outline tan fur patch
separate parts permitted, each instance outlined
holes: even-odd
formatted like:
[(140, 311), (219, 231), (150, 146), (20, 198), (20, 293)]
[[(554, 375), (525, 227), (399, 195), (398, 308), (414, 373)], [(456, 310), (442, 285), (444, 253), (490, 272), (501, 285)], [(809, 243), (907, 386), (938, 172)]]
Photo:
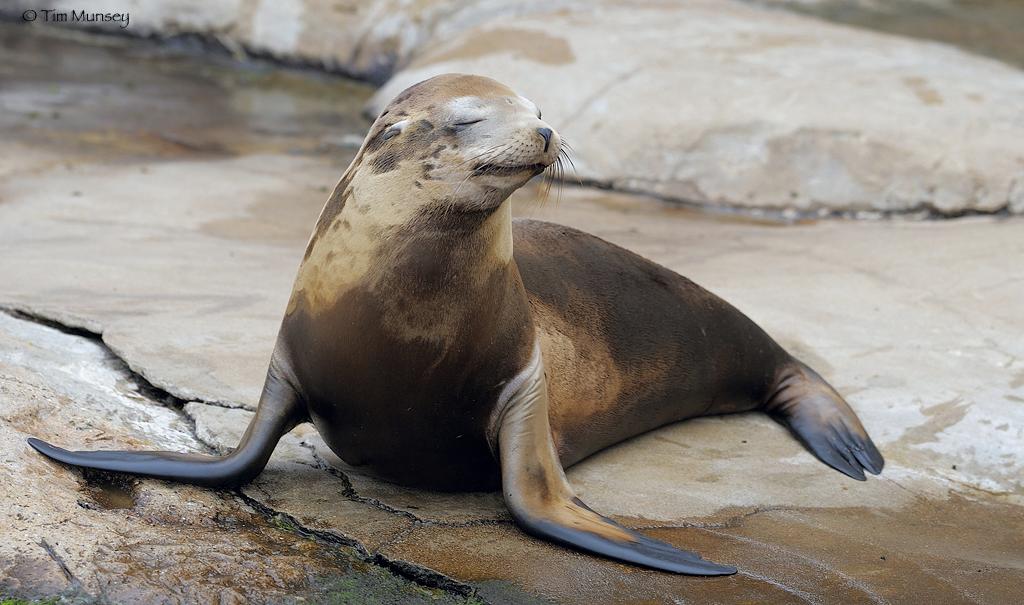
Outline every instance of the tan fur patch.
[(624, 378), (615, 363), (607, 343), (598, 336), (578, 327), (568, 325), (565, 318), (558, 311), (537, 303), (531, 305), (549, 378), (550, 412), (552, 429), (559, 454), (565, 454), (563, 434), (567, 431), (576, 432), (592, 423), (593, 418), (606, 415), (620, 404)]

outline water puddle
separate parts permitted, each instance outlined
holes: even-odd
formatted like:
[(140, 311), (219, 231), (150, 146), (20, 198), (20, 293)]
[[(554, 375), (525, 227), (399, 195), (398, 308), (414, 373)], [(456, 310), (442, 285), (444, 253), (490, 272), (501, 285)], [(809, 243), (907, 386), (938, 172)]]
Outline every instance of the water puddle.
[(84, 470), (80, 491), (89, 497), (88, 501), (80, 500), (79, 504), (85, 508), (113, 510), (133, 508), (137, 501), (137, 482), (129, 477), (94, 471)]

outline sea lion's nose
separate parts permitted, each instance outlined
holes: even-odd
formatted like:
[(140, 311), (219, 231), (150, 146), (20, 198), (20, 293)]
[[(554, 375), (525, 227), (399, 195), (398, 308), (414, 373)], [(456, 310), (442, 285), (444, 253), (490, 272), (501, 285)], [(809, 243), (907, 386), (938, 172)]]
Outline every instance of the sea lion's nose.
[(545, 140), (544, 150), (545, 154), (549, 149), (551, 138), (553, 133), (550, 128), (543, 127), (537, 129), (538, 134)]

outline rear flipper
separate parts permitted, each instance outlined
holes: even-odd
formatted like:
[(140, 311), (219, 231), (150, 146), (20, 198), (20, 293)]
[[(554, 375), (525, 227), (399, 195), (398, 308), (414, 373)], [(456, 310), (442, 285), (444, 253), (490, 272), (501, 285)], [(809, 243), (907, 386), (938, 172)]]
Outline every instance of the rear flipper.
[(128, 473), (213, 487), (233, 487), (247, 483), (262, 471), (280, 438), (298, 424), (304, 417), (299, 396), (289, 382), (280, 378), (281, 374), (272, 362), (256, 414), (237, 448), (224, 457), (153, 451), (69, 451), (30, 437), (27, 442), (39, 452), (57, 461), (76, 466), (107, 471)]
[(794, 359), (781, 371), (775, 390), (765, 405), (764, 410), (779, 422), (787, 426), (795, 435), (815, 456), (828, 465), (850, 477), (861, 481), (865, 480), (864, 470), (877, 475), (883, 470), (884, 460), (854, 412), (838, 393), (814, 371), (804, 364)]
[(522, 380), (513, 381), (518, 387), (502, 410), (502, 416), (496, 420), (497, 444), (500, 457), (503, 492), (506, 503), (518, 525), (532, 535), (603, 556), (651, 568), (684, 574), (709, 576), (733, 574), (737, 569), (703, 560), (698, 554), (682, 550), (624, 527), (592, 510), (576, 497), (566, 479), (554, 446), (548, 416), (547, 389), (538, 348), (529, 368), (521, 374)]

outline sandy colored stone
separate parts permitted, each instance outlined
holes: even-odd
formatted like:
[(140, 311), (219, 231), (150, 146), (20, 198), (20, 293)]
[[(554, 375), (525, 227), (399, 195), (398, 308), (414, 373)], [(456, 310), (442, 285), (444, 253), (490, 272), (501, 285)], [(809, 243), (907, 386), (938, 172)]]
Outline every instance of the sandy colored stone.
[(998, 62), (973, 56), (951, 47), (828, 24), (804, 17), (721, 0), (672, 4), (605, 2), (582, 9), (497, 19), (428, 45), (376, 93), (370, 107), (375, 113), (406, 86), (442, 72), (481, 73), (505, 82), (540, 105), (548, 121), (573, 144), (579, 177), (602, 185), (704, 204), (809, 211), (895, 211), (926, 210), (949, 214), (967, 211), (1024, 211), (1024, 126), (1018, 117), (1024, 112), (1024, 72)]
[[(990, 603), (1016, 602), (1022, 596), (1019, 579), (1021, 556), (1016, 537), (1024, 527), (1019, 508), (956, 498), (948, 501), (923, 501), (901, 514), (861, 507), (824, 511), (811, 508), (734, 510), (682, 527), (646, 530), (660, 539), (739, 566), (739, 574), (725, 578), (703, 579), (662, 574), (603, 560), (595, 560), (528, 537), (507, 524), (465, 528), (421, 528), (384, 551), (394, 557), (414, 559), (480, 587), (481, 596), (488, 597), (490, 584), (508, 582), (528, 587), (534, 595), (562, 603), (586, 605), (593, 602), (708, 603), (901, 603), (905, 602)], [(950, 527), (952, 518), (958, 531), (936, 534), (935, 527)]]

